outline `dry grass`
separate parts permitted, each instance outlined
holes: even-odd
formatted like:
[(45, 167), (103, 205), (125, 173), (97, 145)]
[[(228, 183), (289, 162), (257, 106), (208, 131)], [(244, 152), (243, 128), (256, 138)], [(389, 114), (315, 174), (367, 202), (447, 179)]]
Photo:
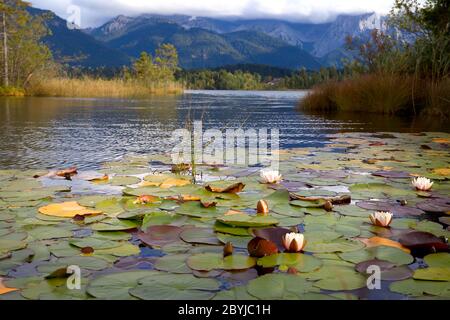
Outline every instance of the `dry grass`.
[(33, 82), (27, 89), (27, 95), (36, 96), (69, 97), (134, 97), (136, 98), (154, 95), (179, 94), (183, 92), (183, 88), (181, 84), (175, 82), (159, 83), (149, 87), (143, 85), (137, 82), (131, 81), (127, 81), (116, 79), (111, 80), (87, 78), (78, 79), (60, 78), (55, 78), (46, 80)]
[(435, 116), (450, 118), (450, 77), (438, 83), (429, 83), (427, 86), (426, 107), (423, 111), (424, 114)]
[(448, 117), (450, 110), (450, 80), (441, 81), (439, 84), (432, 85), (426, 81), (417, 81), (411, 76), (387, 75), (367, 75), (338, 82), (331, 82), (318, 86), (299, 103), (299, 108), (303, 110), (316, 111), (332, 111), (361, 112), (385, 114), (417, 114), (421, 113)]

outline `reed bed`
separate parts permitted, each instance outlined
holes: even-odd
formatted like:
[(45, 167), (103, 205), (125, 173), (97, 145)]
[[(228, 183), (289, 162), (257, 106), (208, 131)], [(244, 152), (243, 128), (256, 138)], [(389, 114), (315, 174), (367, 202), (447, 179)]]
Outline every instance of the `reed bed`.
[(144, 97), (156, 95), (179, 94), (183, 92), (183, 87), (180, 83), (174, 82), (165, 82), (157, 83), (147, 86), (142, 84), (137, 81), (129, 80), (113, 79), (109, 80), (105, 79), (83, 78), (79, 79), (63, 78), (55, 78), (33, 83), (27, 88), (27, 95), (36, 96), (69, 97)]
[(416, 80), (413, 76), (385, 75), (374, 74), (372, 75), (366, 75), (338, 82), (336, 81), (325, 83), (316, 87), (303, 99), (299, 102), (298, 106), (301, 110), (325, 112), (339, 111), (348, 112), (362, 112), (394, 115), (403, 114), (421, 114), (437, 115), (445, 117), (450, 117), (450, 79), (443, 80), (437, 83), (432, 83), (426, 80)]

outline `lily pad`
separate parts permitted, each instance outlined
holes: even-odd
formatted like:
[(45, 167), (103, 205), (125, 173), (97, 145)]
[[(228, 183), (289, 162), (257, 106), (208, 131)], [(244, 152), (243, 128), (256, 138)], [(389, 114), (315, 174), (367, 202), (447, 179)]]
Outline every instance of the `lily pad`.
[(246, 214), (234, 214), (222, 216), (217, 218), (217, 221), (229, 225), (239, 227), (262, 227), (274, 225), (279, 224), (278, 220), (269, 216), (253, 216)]
[(159, 258), (155, 263), (155, 269), (172, 273), (177, 274), (185, 274), (190, 273), (193, 271), (187, 266), (186, 262), (187, 258), (191, 255), (187, 254), (174, 254), (172, 255), (167, 255)]
[(410, 279), (400, 281), (390, 284), (390, 291), (395, 292), (416, 297), (418, 297), (426, 295), (439, 296), (447, 298), (450, 298), (450, 282), (430, 281), (426, 281)]
[(183, 228), (175, 226), (165, 225), (158, 226), (151, 226), (147, 228), (145, 232), (140, 232), (137, 237), (144, 243), (150, 246), (154, 247), (158, 247), (166, 245), (179, 240), (179, 236), (183, 229)]
[(183, 241), (194, 244), (200, 244), (219, 245), (222, 243), (218, 240), (214, 231), (208, 228), (188, 228), (180, 233), (179, 236)]
[(96, 298), (108, 300), (127, 300), (132, 298), (128, 292), (138, 284), (138, 280), (149, 276), (158, 274), (158, 271), (141, 270), (143, 271), (138, 271), (118, 272), (97, 277), (90, 282), (87, 288), (87, 293)]
[(420, 269), (415, 270), (413, 277), (414, 279), (419, 280), (441, 281), (450, 281), (450, 266), (446, 265), (448, 266), (442, 267), (431, 267)]
[(313, 256), (299, 253), (280, 253), (264, 257), (258, 259), (257, 264), (262, 267), (267, 268), (278, 266), (283, 266), (296, 268), (295, 269), (300, 272), (310, 272), (320, 268), (323, 263), (318, 259)]
[(415, 259), (409, 254), (400, 249), (388, 246), (378, 246), (365, 249), (348, 252), (340, 253), (339, 255), (343, 260), (348, 261), (354, 263), (358, 263), (369, 260), (373, 259), (384, 260), (392, 263), (398, 266), (401, 265), (406, 265), (412, 263)]
[(312, 284), (308, 282), (303, 278), (297, 275), (285, 274), (267, 274), (250, 281), (247, 286), (247, 290), (249, 294), (259, 299), (270, 300), (295, 300), (307, 293), (316, 291), (312, 288)]
[(256, 265), (256, 259), (245, 255), (239, 254), (233, 254), (224, 258), (222, 254), (210, 253), (201, 253), (190, 256), (187, 260), (187, 264), (190, 268), (194, 270), (205, 271), (210, 271), (215, 269), (234, 270), (242, 270), (250, 268)]
[(171, 274), (158, 274), (143, 278), (138, 281), (139, 285), (129, 291), (131, 295), (144, 300), (206, 300), (210, 299), (216, 294), (213, 292), (219, 289), (220, 284), (216, 279), (198, 278), (191, 275), (185, 274), (169, 275)]

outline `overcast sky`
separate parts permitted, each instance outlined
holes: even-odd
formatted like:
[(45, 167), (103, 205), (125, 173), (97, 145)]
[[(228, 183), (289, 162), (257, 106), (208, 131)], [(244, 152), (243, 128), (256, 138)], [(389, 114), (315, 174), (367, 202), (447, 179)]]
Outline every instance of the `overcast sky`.
[(225, 17), (256, 18), (275, 18), (306, 22), (323, 22), (332, 20), (335, 16), (342, 13), (355, 14), (374, 11), (380, 13), (387, 13), (392, 5), (393, 0), (29, 0), (35, 7), (52, 10), (60, 16), (66, 18), (70, 15), (66, 12), (71, 5), (79, 6), (81, 10), (81, 28), (101, 25), (109, 19), (120, 14), (133, 16), (143, 13), (174, 14), (184, 14), (194, 16)]

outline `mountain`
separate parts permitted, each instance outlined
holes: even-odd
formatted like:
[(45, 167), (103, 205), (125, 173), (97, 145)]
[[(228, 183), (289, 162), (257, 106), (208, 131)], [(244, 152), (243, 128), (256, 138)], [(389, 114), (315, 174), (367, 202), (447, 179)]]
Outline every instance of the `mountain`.
[(46, 22), (53, 33), (44, 39), (59, 61), (65, 61), (72, 65), (91, 67), (107, 66), (112, 67), (127, 65), (143, 51), (154, 53), (155, 49), (162, 43), (172, 43), (178, 49), (181, 66), (185, 68), (213, 68), (238, 64), (262, 64), (281, 68), (292, 69), (304, 67), (308, 69), (317, 69), (322, 66), (339, 65), (342, 59), (351, 57), (344, 47), (346, 36), (368, 37), (374, 28), (385, 28), (385, 17), (372, 13), (357, 15), (340, 15), (333, 22), (316, 24), (308, 23), (300, 23), (270, 19), (221, 19), (205, 17), (195, 17), (184, 15), (167, 15), (143, 14), (135, 17), (117, 16), (99, 27), (83, 30), (69, 30), (65, 21), (51, 12), (30, 8), (32, 14), (48, 14), (52, 17)]
[(43, 39), (44, 43), (50, 48), (56, 60), (60, 62), (68, 63), (73, 66), (94, 67), (99, 67), (103, 66), (112, 67), (118, 67), (129, 63), (131, 58), (122, 52), (107, 46), (102, 42), (80, 30), (67, 28), (67, 22), (50, 11), (42, 10), (34, 8), (27, 8), (32, 15), (46, 15), (46, 24), (52, 33)]
[(308, 23), (297, 23), (272, 19), (232, 20), (201, 17), (194, 17), (183, 15), (168, 15), (144, 14), (134, 18), (119, 16), (109, 21), (100, 27), (87, 31), (101, 41), (110, 41), (124, 36), (138, 29), (149, 29), (158, 24), (174, 24), (186, 30), (201, 29), (221, 35), (242, 31), (252, 31), (265, 34), (273, 38), (283, 41), (288, 45), (300, 48), (308, 52), (316, 58), (329, 64), (338, 63), (341, 58), (349, 56), (344, 51), (345, 39), (347, 35), (367, 38), (373, 29), (385, 29), (386, 17), (375, 13), (366, 13), (358, 15), (340, 15), (333, 22), (316, 24)]
[(368, 38), (372, 30), (377, 29), (382, 30), (386, 30), (386, 17), (375, 13), (368, 13), (361, 15), (354, 16), (350, 15), (341, 15), (337, 17), (335, 21), (331, 23), (323, 35), (314, 43), (314, 47), (312, 51), (312, 54), (317, 57), (323, 57), (333, 52), (342, 48), (345, 43), (345, 38), (348, 36), (364, 38)]
[[(172, 22), (148, 21), (138, 24), (126, 22), (128, 31), (124, 32), (124, 25), (120, 26), (116, 23), (110, 24), (97, 31), (105, 36), (107, 45), (123, 52), (132, 57), (137, 57), (143, 51), (149, 51), (153, 53), (161, 43), (171, 43), (176, 47), (179, 53), (181, 67), (186, 68), (212, 68), (225, 65), (244, 63), (266, 64), (283, 68), (295, 68), (304, 67), (310, 69), (320, 68), (320, 63), (308, 53), (297, 46), (293, 46), (281, 40), (257, 31), (239, 31), (221, 34), (209, 30), (198, 28), (187, 28)], [(113, 30), (112, 34), (104, 32), (108, 30)]]

